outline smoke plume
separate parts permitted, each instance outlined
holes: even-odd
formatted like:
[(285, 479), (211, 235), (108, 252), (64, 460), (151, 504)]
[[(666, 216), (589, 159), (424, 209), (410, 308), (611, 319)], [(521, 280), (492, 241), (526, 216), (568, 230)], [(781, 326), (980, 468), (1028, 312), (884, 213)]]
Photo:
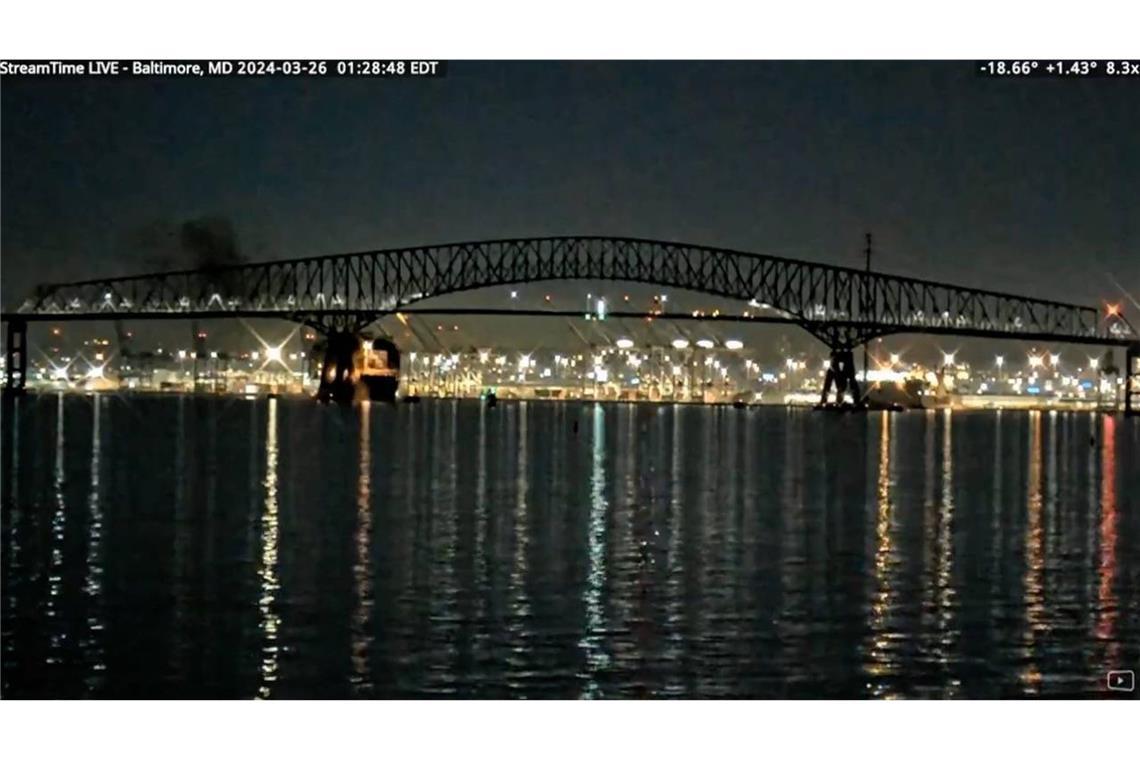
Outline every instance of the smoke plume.
[(229, 218), (218, 216), (207, 216), (178, 222), (156, 221), (137, 228), (128, 234), (128, 246), (139, 255), (148, 271), (156, 271), (190, 269), (217, 270), (225, 267), (246, 263), (234, 225)]

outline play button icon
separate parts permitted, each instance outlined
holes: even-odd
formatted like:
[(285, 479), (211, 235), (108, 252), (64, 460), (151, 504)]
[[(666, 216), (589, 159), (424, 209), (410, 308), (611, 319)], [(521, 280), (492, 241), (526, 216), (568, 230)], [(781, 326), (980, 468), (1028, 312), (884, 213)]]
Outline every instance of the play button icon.
[(1108, 690), (1131, 692), (1135, 689), (1135, 675), (1133, 671), (1129, 670), (1118, 670), (1114, 671), (1108, 671), (1106, 682)]

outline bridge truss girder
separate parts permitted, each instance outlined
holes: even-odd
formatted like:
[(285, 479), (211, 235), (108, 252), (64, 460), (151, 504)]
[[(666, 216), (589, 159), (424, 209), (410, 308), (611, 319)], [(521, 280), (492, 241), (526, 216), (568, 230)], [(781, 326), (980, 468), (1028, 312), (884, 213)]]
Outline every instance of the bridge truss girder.
[(1059, 340), (1122, 342), (1137, 339), (1126, 322), (1104, 323), (1094, 308), (849, 268), (703, 246), (629, 238), (593, 237), (553, 237), (462, 243), (373, 251), (208, 269), (160, 273), (43, 286), (19, 308), (24, 315), (102, 315), (109, 318), (237, 314), (292, 319), (323, 331), (358, 330), (381, 316), (430, 298), (476, 289), (561, 279), (634, 282), (700, 292), (744, 302), (755, 301), (789, 317), (834, 349), (847, 349), (890, 333), (955, 330), (994, 337), (1052, 336)]

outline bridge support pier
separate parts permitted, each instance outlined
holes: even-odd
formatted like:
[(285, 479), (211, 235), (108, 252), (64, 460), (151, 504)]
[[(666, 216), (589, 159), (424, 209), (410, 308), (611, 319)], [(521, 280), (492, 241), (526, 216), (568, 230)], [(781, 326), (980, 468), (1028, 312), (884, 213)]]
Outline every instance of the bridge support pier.
[(361, 340), (355, 333), (342, 330), (333, 330), (328, 333), (327, 344), (321, 370), (317, 399), (322, 402), (333, 401), (340, 403), (351, 403), (356, 397), (357, 379), (356, 356), (360, 350)]
[(7, 325), (7, 336), (5, 351), (5, 395), (21, 395), (26, 391), (27, 359), (27, 321), (20, 319), (11, 319)]
[(1125, 416), (1140, 416), (1140, 343), (1134, 343), (1127, 348), (1124, 381), (1125, 403)]
[(842, 406), (846, 403), (844, 397), (846, 392), (850, 389), (854, 408), (862, 408), (863, 401), (856, 375), (854, 352), (849, 348), (832, 350), (829, 365), (826, 372), (821, 398), (820, 405), (825, 407), (830, 405), (828, 399), (833, 383), (836, 390), (836, 398), (834, 406)]

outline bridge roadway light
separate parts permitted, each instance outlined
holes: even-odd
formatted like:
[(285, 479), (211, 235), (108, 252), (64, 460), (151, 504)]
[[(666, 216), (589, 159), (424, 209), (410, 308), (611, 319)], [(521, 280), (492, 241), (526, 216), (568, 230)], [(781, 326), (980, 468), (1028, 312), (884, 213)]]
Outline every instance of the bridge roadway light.
[(743, 342), (737, 339), (730, 339), (725, 341), (725, 347), (729, 350), (739, 350), (743, 348)]
[(631, 339), (625, 338), (621, 338), (616, 341), (616, 346), (621, 349), (629, 349), (633, 347), (634, 343)]
[(713, 341), (709, 339), (701, 339), (696, 341), (696, 345), (701, 348), (708, 349), (712, 349), (715, 345)]
[(671, 345), (676, 349), (683, 349), (688, 348), (689, 344), (688, 340), (682, 338), (678, 338), (673, 340)]

